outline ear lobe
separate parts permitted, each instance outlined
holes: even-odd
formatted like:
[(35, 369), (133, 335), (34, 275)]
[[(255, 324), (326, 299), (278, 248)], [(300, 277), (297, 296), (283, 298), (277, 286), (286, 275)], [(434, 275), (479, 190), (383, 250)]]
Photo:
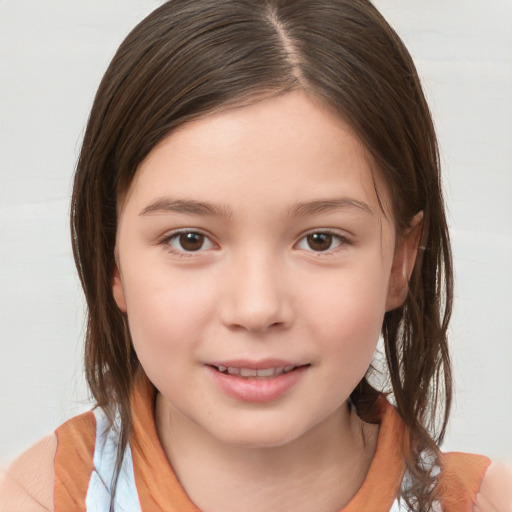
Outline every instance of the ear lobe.
[(113, 290), (113, 295), (116, 303), (119, 309), (126, 314), (127, 308), (124, 291), (119, 271), (117, 265), (116, 265), (114, 270), (112, 290)]
[(409, 282), (415, 263), (422, 231), (423, 211), (419, 211), (413, 218), (408, 229), (405, 234), (399, 236), (393, 261), (388, 288), (388, 292), (386, 304), (386, 311), (390, 311), (403, 305), (407, 296), (409, 286)]

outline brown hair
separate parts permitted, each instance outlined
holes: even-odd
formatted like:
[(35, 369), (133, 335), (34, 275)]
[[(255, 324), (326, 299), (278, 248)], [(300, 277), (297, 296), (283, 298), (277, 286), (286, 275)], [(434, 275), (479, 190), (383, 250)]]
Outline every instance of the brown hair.
[[(124, 315), (119, 311), (112, 295), (118, 200), (127, 190), (141, 162), (156, 144), (177, 127), (206, 114), (295, 89), (308, 90), (349, 123), (372, 154), (392, 196), (392, 212), (399, 237), (417, 212), (424, 211), (420, 249), (404, 306), (386, 313), (382, 330), (392, 397), (409, 433), (404, 450), (410, 485), (401, 495), (412, 510), (429, 510), (436, 494), (435, 477), (439, 453), (437, 446), (443, 439), (451, 401), (451, 371), (446, 336), (452, 301), (452, 264), (441, 190), (438, 151), (434, 128), (414, 64), (399, 37), (368, 0), (170, 0), (142, 21), (123, 41), (102, 80), (92, 108), (75, 177), (71, 218), (74, 255), (89, 309), (85, 349), (86, 376), (94, 398), (112, 420), (118, 412), (122, 422), (118, 466), (131, 431), (130, 394), (138, 363)], [(375, 401), (379, 394), (365, 377), (350, 396), (363, 420), (376, 422)]]

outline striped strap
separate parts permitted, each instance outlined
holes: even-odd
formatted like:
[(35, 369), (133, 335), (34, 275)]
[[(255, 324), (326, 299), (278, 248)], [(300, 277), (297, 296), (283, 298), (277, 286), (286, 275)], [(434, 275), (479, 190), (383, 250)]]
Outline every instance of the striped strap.
[(86, 510), (85, 502), (90, 476), (93, 470), (93, 456), (96, 434), (96, 421), (93, 413), (89, 412), (69, 420), (56, 430), (56, 434), (58, 442), (55, 460), (55, 473), (54, 502), (55, 512), (67, 512), (72, 511), (81, 512)]

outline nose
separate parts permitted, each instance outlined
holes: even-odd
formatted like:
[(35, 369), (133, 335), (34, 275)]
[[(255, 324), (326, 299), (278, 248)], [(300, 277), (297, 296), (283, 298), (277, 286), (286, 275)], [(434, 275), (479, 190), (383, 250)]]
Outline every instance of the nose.
[(262, 256), (242, 256), (230, 266), (229, 275), (224, 282), (224, 292), (221, 307), (221, 317), (223, 324), (232, 329), (246, 330), (252, 332), (264, 332), (271, 328), (282, 328), (289, 327), (293, 320), (293, 312), (290, 289), (286, 282), (286, 274), (275, 258)]

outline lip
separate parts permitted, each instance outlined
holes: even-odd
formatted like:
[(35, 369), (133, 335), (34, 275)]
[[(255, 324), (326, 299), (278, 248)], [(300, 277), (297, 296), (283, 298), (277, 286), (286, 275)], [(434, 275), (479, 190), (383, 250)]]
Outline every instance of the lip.
[[(269, 402), (278, 399), (289, 391), (299, 382), (310, 365), (277, 359), (267, 359), (259, 361), (243, 360), (235, 360), (207, 363), (206, 368), (210, 373), (216, 385), (225, 393), (232, 398), (246, 402)], [(294, 369), (285, 373), (268, 377), (245, 377), (219, 372), (218, 366), (228, 368), (258, 370), (293, 367)]]
[(282, 368), (289, 366), (303, 366), (308, 363), (279, 359), (274, 359), (266, 358), (268, 359), (256, 360), (241, 359), (216, 361), (208, 362), (207, 365), (219, 367), (219, 366), (239, 368), (245, 368), (257, 370), (257, 369)]

